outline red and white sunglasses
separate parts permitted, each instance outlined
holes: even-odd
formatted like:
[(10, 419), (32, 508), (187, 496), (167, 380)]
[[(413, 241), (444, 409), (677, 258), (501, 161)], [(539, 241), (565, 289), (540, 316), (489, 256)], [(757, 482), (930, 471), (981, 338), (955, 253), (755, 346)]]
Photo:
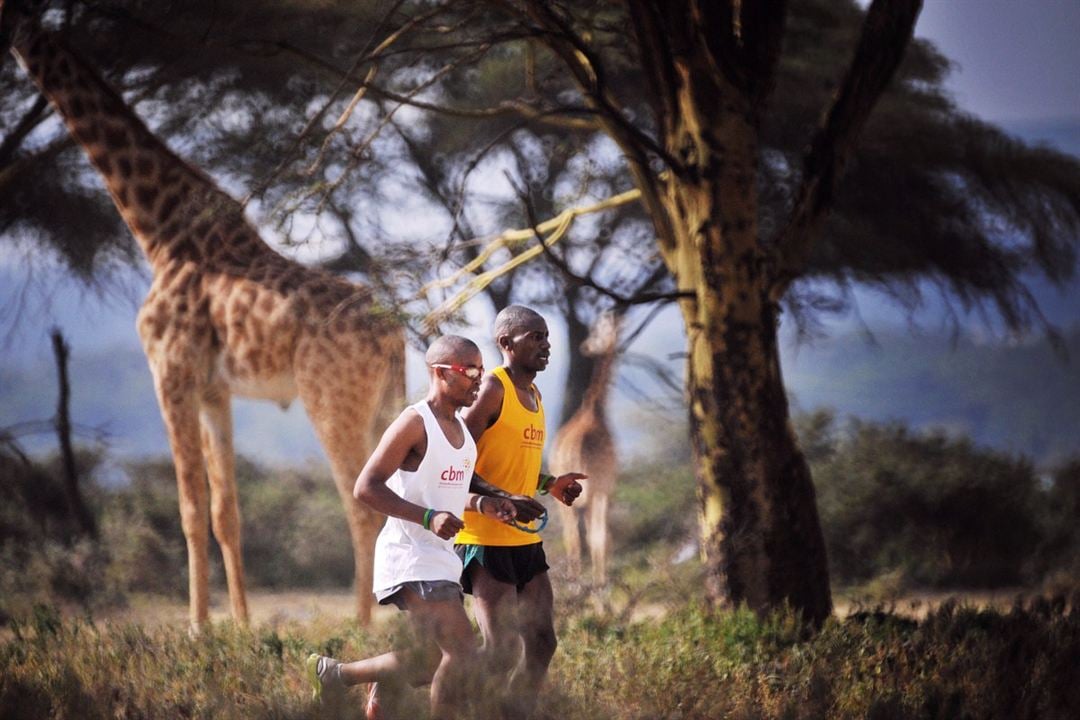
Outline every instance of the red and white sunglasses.
[(475, 380), (479, 378), (483, 375), (484, 369), (482, 366), (478, 367), (474, 366), (465, 366), (454, 364), (449, 364), (433, 363), (429, 367), (438, 368), (449, 369), (459, 373), (471, 380)]

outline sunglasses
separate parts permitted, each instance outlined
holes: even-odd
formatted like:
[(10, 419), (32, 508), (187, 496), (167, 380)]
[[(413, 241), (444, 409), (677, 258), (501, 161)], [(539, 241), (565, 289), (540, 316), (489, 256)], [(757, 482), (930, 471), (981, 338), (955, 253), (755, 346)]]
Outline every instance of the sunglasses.
[(465, 366), (453, 364), (436, 364), (430, 364), (430, 367), (448, 369), (455, 371), (463, 375), (470, 380), (474, 380), (480, 378), (483, 374), (484, 370), (482, 366), (478, 367), (472, 366)]

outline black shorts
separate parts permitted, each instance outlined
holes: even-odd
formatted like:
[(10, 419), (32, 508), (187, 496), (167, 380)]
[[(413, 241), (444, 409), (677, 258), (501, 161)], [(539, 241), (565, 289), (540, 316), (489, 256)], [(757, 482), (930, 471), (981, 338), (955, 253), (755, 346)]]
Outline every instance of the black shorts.
[(549, 569), (541, 542), (526, 545), (514, 546), (455, 545), (455, 550), (464, 563), (461, 584), (465, 593), (472, 594), (472, 580), (473, 566), (478, 564), (484, 567), (496, 581), (514, 585), (519, 592), (535, 577)]

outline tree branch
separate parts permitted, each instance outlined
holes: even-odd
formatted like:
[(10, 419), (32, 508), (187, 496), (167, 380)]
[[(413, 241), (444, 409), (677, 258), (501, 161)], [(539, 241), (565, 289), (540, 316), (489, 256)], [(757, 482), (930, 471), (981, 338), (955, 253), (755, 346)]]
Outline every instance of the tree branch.
[(676, 167), (675, 159), (655, 140), (643, 132), (626, 118), (623, 107), (609, 90), (602, 65), (585, 42), (562, 17), (555, 13), (549, 4), (542, 0), (530, 0), (527, 4), (529, 18), (536, 22), (543, 31), (537, 35), (565, 64), (586, 100), (598, 111), (602, 122), (610, 134), (624, 147), (633, 146), (646, 155), (651, 153), (659, 157), (670, 167)]
[[(746, 68), (745, 88), (756, 111), (760, 112), (775, 83), (776, 71), (780, 55), (787, 10), (787, 0), (759, 0), (752, 2), (745, 1), (739, 2), (736, 39), (741, 49), (742, 61), (739, 66)], [(702, 2), (698, 1), (694, 3), (700, 6)]]
[(855, 55), (832, 105), (818, 130), (804, 159), (804, 173), (791, 216), (776, 238), (773, 250), (773, 280), (769, 297), (778, 302), (790, 284), (805, 268), (814, 241), (832, 205), (844, 166), (874, 106), (894, 75), (908, 46), (923, 0), (874, 0), (867, 13)]
[(33, 131), (48, 115), (49, 104), (47, 98), (42, 94), (38, 94), (33, 105), (22, 117), (16, 125), (4, 138), (0, 146), (0, 168), (6, 167), (11, 161), (17, 148), (21, 145), (23, 139)]
[[(535, 208), (526, 190), (518, 188), (519, 196), (525, 206), (529, 224), (544, 256), (567, 278), (578, 286), (587, 287), (612, 300), (618, 305), (622, 307), (639, 304), (645, 304), (660, 301), (674, 301), (685, 297), (689, 297), (694, 294), (678, 291), (669, 293), (637, 291), (629, 295), (623, 295), (599, 283), (590, 276), (578, 275), (569, 267), (568, 263), (553, 250), (551, 242), (546, 241), (540, 229), (540, 224), (536, 217)], [(663, 266), (654, 271), (653, 275), (657, 277), (662, 276)], [(647, 281), (643, 287), (647, 287), (652, 283)]]
[(677, 85), (677, 77), (672, 64), (672, 54), (663, 25), (663, 15), (654, 4), (645, 0), (628, 0), (627, 5), (638, 46), (638, 57), (641, 69), (648, 81), (653, 100), (654, 111), (659, 124), (665, 124), (677, 114), (677, 100), (675, 92)]
[[(658, 243), (665, 252), (674, 247), (675, 240), (670, 221), (661, 199), (660, 179), (650, 166), (649, 153), (654, 154), (671, 168), (679, 167), (674, 158), (651, 138), (626, 120), (615, 99), (605, 94), (602, 71), (582, 48), (586, 45), (562, 19), (552, 13), (544, 2), (529, 0), (527, 7), (532, 11), (526, 18), (534, 18), (545, 31), (537, 35), (567, 66), (587, 101), (592, 102), (598, 114), (599, 123), (623, 151), (644, 204), (656, 227)], [(521, 15), (521, 11), (505, 3), (496, 2), (502, 9)]]
[[(583, 130), (598, 130), (596, 121), (587, 117), (596, 114), (595, 110), (583, 107), (566, 106), (540, 107), (519, 100), (505, 101), (494, 107), (486, 108), (463, 108), (427, 102), (391, 91), (374, 84), (368, 84), (368, 91), (375, 97), (451, 117), (474, 119), (497, 118), (509, 115), (517, 115), (539, 123), (556, 127)], [(282, 42), (276, 47), (297, 57), (307, 63), (339, 78), (348, 78), (360, 86), (364, 85), (364, 78), (344, 70), (304, 49)]]

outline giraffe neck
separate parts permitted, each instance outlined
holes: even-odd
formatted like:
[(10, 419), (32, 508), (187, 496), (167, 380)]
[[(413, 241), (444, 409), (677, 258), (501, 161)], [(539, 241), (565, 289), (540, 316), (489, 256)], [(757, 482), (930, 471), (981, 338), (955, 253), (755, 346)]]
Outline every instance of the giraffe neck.
[(615, 363), (615, 353), (611, 351), (602, 353), (596, 357), (589, 383), (582, 398), (581, 407), (595, 413), (604, 413), (605, 406)]
[[(74, 139), (82, 146), (94, 168), (99, 172), (117, 208), (155, 269), (176, 260), (205, 263), (238, 229), (247, 228), (240, 205), (220, 190), (210, 178), (181, 160), (155, 136), (124, 102), (83, 59), (69, 49), (59, 36), (27, 20), (14, 35), (11, 46), (33, 80), (57, 110)], [(262, 251), (261, 242), (253, 232), (243, 232), (244, 244), (249, 250)]]

